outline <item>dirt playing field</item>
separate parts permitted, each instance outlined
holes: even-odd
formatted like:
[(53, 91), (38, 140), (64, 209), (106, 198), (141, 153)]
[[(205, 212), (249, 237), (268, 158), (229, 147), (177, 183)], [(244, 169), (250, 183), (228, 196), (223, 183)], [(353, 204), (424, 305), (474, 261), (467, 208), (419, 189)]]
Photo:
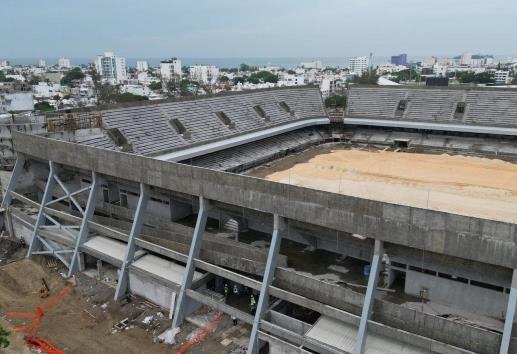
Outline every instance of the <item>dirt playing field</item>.
[[(36, 306), (45, 300), (32, 293), (41, 289), (41, 278), (45, 278), (51, 290), (51, 295), (56, 293), (65, 286), (71, 287), (71, 292), (43, 317), (37, 336), (47, 339), (54, 345), (68, 354), (117, 353), (131, 354), (136, 353), (180, 353), (186, 342), (198, 328), (186, 322), (177, 338), (178, 344), (174, 346), (154, 342), (155, 337), (171, 326), (166, 312), (163, 317), (156, 316), (158, 312), (163, 311), (157, 307), (138, 312), (137, 306), (143, 299), (135, 299), (130, 303), (122, 306), (113, 301), (114, 289), (80, 273), (77, 279), (77, 286), (70, 285), (60, 274), (62, 269), (50, 269), (41, 262), (41, 256), (33, 259), (24, 259), (0, 266), (0, 326), (11, 331), (10, 346), (6, 349), (0, 349), (0, 353), (31, 353), (25, 346), (22, 334), (14, 333), (14, 328), (23, 324), (27, 320), (6, 318), (5, 313), (10, 311), (21, 312), (33, 312)], [(243, 352), (238, 345), (238, 338), (247, 343), (249, 329), (241, 324), (234, 327), (227, 315), (220, 320), (215, 332), (189, 348), (184, 353), (210, 354), (237, 353)], [(135, 319), (127, 329), (114, 332), (113, 325), (125, 318)], [(154, 319), (150, 325), (143, 325), (142, 320), (149, 315), (153, 315)], [(219, 342), (230, 337), (230, 345), (224, 346)]]
[(319, 147), (308, 151), (302, 154), (289, 157), (253, 171), (252, 175), (270, 180), (350, 195), (358, 197), (411, 206), (445, 211), (458, 214), (511, 222), (517, 222), (517, 164), (494, 159), (454, 155), (438, 155), (383, 151), (336, 148), (332, 149)]

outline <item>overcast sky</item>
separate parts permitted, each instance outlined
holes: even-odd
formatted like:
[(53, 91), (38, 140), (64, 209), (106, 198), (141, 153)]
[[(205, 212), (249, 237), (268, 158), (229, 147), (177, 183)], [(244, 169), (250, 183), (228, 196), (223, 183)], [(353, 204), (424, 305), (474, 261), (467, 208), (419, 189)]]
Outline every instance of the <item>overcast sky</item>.
[(68, 0), (0, 0), (0, 58), (47, 57), (90, 57), (108, 50), (127, 57), (301, 57), (330, 57), (364, 55), (371, 51), (380, 56), (406, 52), (412, 56), (457, 54), (465, 51), (503, 55), (517, 54), (516, 37), (517, 1), (513, 0), (230, 0), (91, 0), (84, 1)]

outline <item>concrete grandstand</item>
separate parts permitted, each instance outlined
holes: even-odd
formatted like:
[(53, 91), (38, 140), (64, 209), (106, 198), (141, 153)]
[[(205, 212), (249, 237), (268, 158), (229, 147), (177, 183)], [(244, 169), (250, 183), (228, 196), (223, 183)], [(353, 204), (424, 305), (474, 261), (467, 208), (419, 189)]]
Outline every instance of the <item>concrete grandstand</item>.
[[(29, 245), (28, 255), (53, 255), (66, 265), (70, 276), (101, 261), (118, 270), (116, 298), (121, 300), (129, 292), (141, 295), (167, 310), (175, 297), (173, 326), (178, 326), (203, 304), (248, 323), (251, 330), (248, 352), (291, 353), (517, 353), (514, 323), (517, 292), (516, 223), (497, 202), (480, 211), (448, 208), (437, 203), (417, 204), (407, 200), (386, 200), (382, 193), (367, 194), (373, 184), (356, 191), (351, 175), (361, 183), (368, 178), (384, 191), (405, 182), (410, 194), (416, 194), (415, 185), (425, 185), (426, 190), (437, 184), (456, 199), (458, 187), (482, 195), (476, 203), (493, 198), (504, 202), (513, 198), (512, 176), (517, 176), (514, 163), (517, 156), (517, 91), (464, 89), (419, 89), (399, 87), (351, 87), (344, 116), (330, 120), (317, 88), (309, 87), (258, 91), (189, 100), (101, 108), (96, 111), (62, 112), (64, 122), (87, 113), (99, 118), (80, 124), (34, 132), (13, 133), (13, 148), (18, 157), (9, 182), (3, 177), (5, 192), (2, 204), (6, 229)], [(420, 176), (390, 175), (391, 181), (379, 181), (389, 173), (381, 163), (395, 157), (411, 170), (410, 157), (426, 162), (432, 156), (431, 170), (447, 162), (451, 154), (467, 164), (461, 181), (428, 181), (426, 169)], [(220, 297), (228, 283), (259, 297), (254, 315)], [(483, 171), (490, 183), (466, 180), (473, 171)], [(343, 160), (317, 160), (337, 152), (347, 158)], [(385, 170), (371, 172), (376, 165)]]

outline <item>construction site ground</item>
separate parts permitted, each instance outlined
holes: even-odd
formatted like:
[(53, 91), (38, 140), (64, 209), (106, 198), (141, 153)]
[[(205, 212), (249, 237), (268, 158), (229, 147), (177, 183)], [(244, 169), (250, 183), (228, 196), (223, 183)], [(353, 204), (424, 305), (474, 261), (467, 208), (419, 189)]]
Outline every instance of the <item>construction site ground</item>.
[[(173, 346), (158, 342), (157, 337), (172, 325), (167, 312), (138, 297), (131, 297), (129, 303), (122, 305), (113, 301), (114, 288), (81, 273), (72, 282), (64, 276), (65, 270), (58, 261), (57, 266), (49, 268), (45, 257), (23, 258), (25, 248), (10, 254), (17, 255), (16, 259), (2, 259), (0, 263), (0, 325), (11, 331), (9, 348), (0, 350), (4, 353), (30, 353), (24, 343), (22, 334), (14, 333), (14, 329), (26, 320), (5, 318), (6, 312), (33, 312), (37, 305), (45, 300), (35, 293), (42, 287), (41, 279), (45, 278), (49, 286), (51, 296), (67, 285), (72, 291), (43, 317), (37, 336), (45, 339), (67, 353), (87, 354), (96, 353), (227, 353), (244, 353), (243, 345), (249, 339), (249, 326), (240, 323), (235, 327), (228, 316), (221, 317), (214, 332), (188, 349), (184, 344), (196, 333), (197, 327), (187, 322), (176, 337), (178, 343)], [(125, 318), (129, 318), (131, 323), (123, 330), (114, 330), (114, 325)], [(203, 307), (195, 313), (199, 317), (206, 318), (213, 313), (210, 309)], [(152, 316), (148, 324), (142, 322)]]

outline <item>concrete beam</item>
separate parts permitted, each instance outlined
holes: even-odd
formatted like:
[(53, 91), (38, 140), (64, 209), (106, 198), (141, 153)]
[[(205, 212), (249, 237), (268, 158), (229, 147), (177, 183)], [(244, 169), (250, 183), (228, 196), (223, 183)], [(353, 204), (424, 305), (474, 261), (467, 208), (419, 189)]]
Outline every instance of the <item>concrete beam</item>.
[(11, 193), (15, 191), (17, 183), (19, 177), (23, 171), (23, 167), (25, 166), (25, 156), (22, 154), (18, 154), (11, 176), (1, 203), (0, 207), (4, 209), (11, 204), (12, 197)]
[(172, 325), (173, 328), (179, 327), (183, 322), (185, 315), (185, 310), (188, 304), (188, 300), (186, 296), (186, 290), (191, 288), (194, 272), (195, 271), (194, 260), (199, 257), (202, 239), (205, 231), (209, 208), (210, 208), (210, 204), (208, 200), (200, 196), (200, 207), (190, 249), (186, 267), (186, 271), (183, 277), (181, 288), (178, 298), (174, 317)]
[(136, 246), (135, 242), (140, 233), (142, 227), (144, 214), (147, 208), (147, 204), (149, 199), (149, 187), (141, 182), (140, 187), (140, 194), (131, 229), (129, 235), (121, 268), (119, 272), (119, 276), (115, 296), (115, 301), (122, 299), (126, 294), (128, 283), (128, 267), (133, 261), (135, 256)]

